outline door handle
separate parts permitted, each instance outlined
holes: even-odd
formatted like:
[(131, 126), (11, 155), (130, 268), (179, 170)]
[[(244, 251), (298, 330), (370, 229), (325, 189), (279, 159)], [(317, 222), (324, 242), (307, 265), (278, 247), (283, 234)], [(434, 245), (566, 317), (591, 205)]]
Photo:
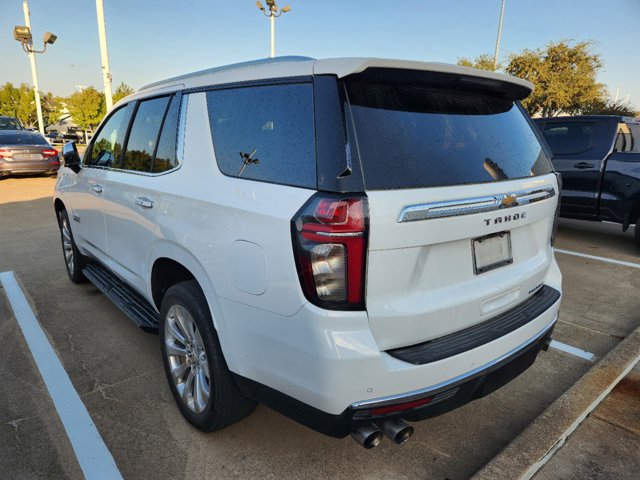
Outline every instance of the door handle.
[(144, 208), (152, 208), (154, 203), (151, 199), (144, 197), (137, 197), (135, 203), (139, 206), (143, 207)]
[(96, 184), (92, 184), (90, 187), (91, 191), (95, 193), (102, 193), (103, 189), (104, 188), (100, 185)]
[(593, 168), (594, 166), (594, 164), (585, 162), (579, 162), (574, 164), (573, 163), (573, 167), (578, 169), (582, 169)]

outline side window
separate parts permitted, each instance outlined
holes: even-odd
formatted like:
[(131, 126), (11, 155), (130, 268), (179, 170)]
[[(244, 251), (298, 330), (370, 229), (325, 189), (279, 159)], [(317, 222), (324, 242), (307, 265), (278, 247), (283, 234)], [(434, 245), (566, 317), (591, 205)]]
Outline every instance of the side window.
[(123, 169), (128, 170), (144, 172), (151, 172), (152, 168), (152, 162), (156, 148), (160, 130), (170, 97), (167, 96), (144, 101), (141, 101), (136, 111), (127, 143), (124, 159)]
[(95, 138), (88, 156), (84, 158), (84, 165), (109, 168), (113, 166), (119, 159), (127, 128), (133, 108), (134, 102), (132, 102), (120, 108), (111, 114), (109, 118), (100, 129)]
[(210, 124), (218, 166), (223, 173), (229, 176), (309, 188), (316, 188), (315, 136), (312, 83), (300, 83), (227, 89), (206, 92)]
[(585, 152), (593, 148), (594, 142), (594, 135), (596, 124), (595, 122), (547, 122), (544, 128), (543, 134), (550, 148), (555, 155), (562, 154), (570, 155)]
[(177, 131), (178, 127), (180, 104), (180, 100), (178, 96), (174, 96), (165, 117), (159, 142), (156, 154), (153, 162), (152, 169), (153, 173), (160, 173), (175, 168), (177, 165), (176, 151)]
[(637, 144), (639, 139), (637, 134), (640, 134), (640, 125), (636, 125), (624, 123), (619, 123), (616, 137), (616, 141), (614, 149), (617, 152), (636, 152), (640, 151), (640, 145)]
[(628, 130), (629, 128), (631, 145), (629, 147), (629, 151), (638, 153), (640, 150), (640, 123), (627, 123)]

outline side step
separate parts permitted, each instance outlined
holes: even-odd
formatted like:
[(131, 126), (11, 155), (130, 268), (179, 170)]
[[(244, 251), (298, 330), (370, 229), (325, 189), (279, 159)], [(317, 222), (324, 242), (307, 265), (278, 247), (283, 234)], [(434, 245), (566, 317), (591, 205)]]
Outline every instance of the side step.
[(159, 315), (155, 310), (145, 299), (114, 275), (99, 265), (89, 264), (83, 270), (83, 274), (100, 290), (140, 328), (149, 333), (157, 333), (159, 324)]

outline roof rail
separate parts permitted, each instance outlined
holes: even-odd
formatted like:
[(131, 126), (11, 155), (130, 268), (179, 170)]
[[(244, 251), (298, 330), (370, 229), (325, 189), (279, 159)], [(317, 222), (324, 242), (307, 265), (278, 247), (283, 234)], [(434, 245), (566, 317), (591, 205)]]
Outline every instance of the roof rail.
[(150, 88), (185, 79), (208, 74), (241, 68), (283, 62), (297, 62), (315, 60), (314, 58), (302, 56), (279, 56), (281, 57), (268, 58), (249, 61), (211, 68), (186, 74), (174, 77), (148, 84), (140, 88), (139, 92)]

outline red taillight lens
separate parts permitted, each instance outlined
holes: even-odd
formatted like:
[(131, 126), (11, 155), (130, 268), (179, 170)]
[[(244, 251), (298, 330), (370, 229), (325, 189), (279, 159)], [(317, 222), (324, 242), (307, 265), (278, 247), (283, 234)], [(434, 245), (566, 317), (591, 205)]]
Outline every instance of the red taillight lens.
[(317, 194), (308, 201), (292, 220), (292, 235), (298, 273), (305, 296), (314, 304), (327, 309), (364, 309), (364, 298), (367, 238), (368, 234), (368, 209), (366, 196), (353, 197), (324, 194)]
[(12, 151), (10, 150), (4, 149), (0, 149), (0, 158), (8, 158), (12, 157)]
[(57, 157), (58, 155), (58, 151), (55, 149), (44, 149), (41, 151), (41, 155), (45, 158)]

